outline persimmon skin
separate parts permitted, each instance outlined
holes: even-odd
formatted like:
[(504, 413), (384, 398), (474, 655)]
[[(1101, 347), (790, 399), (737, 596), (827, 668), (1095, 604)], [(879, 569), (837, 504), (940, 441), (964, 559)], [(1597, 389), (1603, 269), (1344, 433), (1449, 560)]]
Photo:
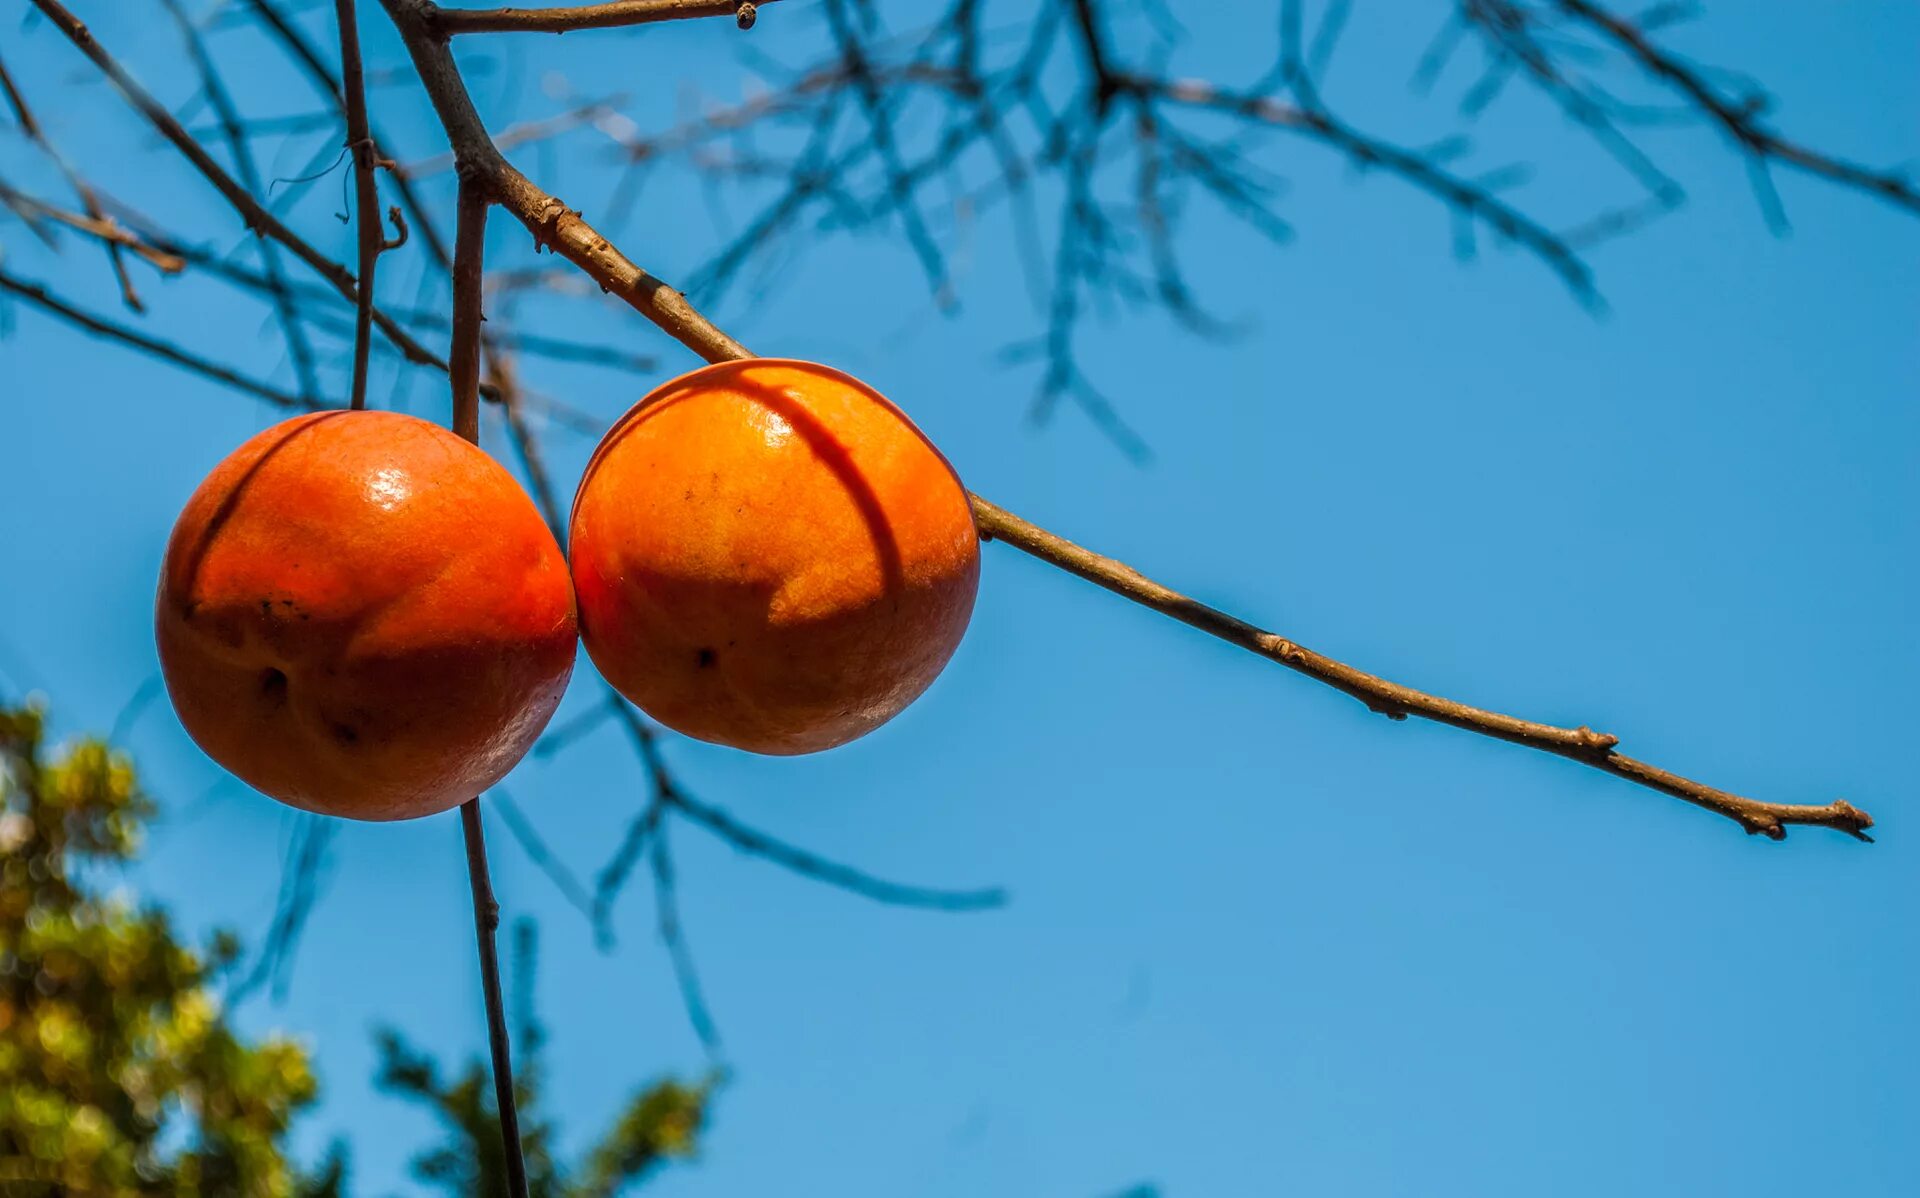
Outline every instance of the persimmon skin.
[(295, 417), (254, 436), (214, 469), (191, 497), (172, 531), (158, 588), (154, 626), (167, 690), (186, 731), (211, 757), (261, 792), (306, 811), (367, 820), (396, 820), (435, 814), (474, 797), (502, 778), (529, 749), (560, 700), (572, 669), (577, 627), (565, 558), (525, 492), (498, 462), (444, 428), (399, 413), (330, 411)]
[(831, 368), (798, 360), (760, 358), (709, 365), (660, 386), (618, 421), (592, 456), (574, 503), (569, 549), (584, 643), (593, 662), (610, 683), (655, 719), (691, 737), (765, 754), (800, 755), (844, 744), (884, 724), (924, 692), (957, 649), (972, 612), (979, 580), (979, 539), (966, 492), (949, 463), (901, 411), (864, 383)]

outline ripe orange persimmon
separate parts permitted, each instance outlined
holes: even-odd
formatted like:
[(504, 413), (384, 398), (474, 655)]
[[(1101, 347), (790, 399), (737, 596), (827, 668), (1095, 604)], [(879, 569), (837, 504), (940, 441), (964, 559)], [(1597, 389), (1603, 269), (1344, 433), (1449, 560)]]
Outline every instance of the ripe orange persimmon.
[(169, 541), (156, 601), (156, 633), (167, 690), (186, 730), (211, 757), (264, 793), (306, 810), (373, 821), (432, 815), (473, 797), (508, 773), (545, 726), (567, 683), (575, 653), (576, 622), (565, 559), (526, 494), (499, 463), (442, 427), (403, 414), (331, 410), (289, 419), (253, 437), (217, 466), (187, 502)]
[(973, 607), (980, 573), (978, 536), (966, 493), (951, 466), (904, 414), (871, 388), (838, 371), (802, 360), (754, 359), (710, 365), (658, 387), (613, 426), (587, 467), (573, 506), (570, 554), (584, 642), (595, 665), (616, 688), (659, 721), (693, 737), (767, 754), (799, 754), (830, 748), (863, 735), (899, 713), (928, 687), (960, 643)]

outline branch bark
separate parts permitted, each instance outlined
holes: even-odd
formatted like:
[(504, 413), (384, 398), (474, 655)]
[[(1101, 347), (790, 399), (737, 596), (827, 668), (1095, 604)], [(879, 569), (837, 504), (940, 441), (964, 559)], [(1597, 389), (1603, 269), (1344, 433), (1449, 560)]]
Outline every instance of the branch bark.
[(484, 233), (490, 203), (482, 184), (463, 175), (458, 194), (453, 283), (452, 336), (449, 360), (449, 371), (452, 393), (452, 429), (458, 435), (477, 444), (479, 439), (478, 416), (481, 333), (483, 314)]
[(0, 291), (12, 294), (90, 333), (127, 344), (143, 352), (283, 408), (301, 409), (313, 406), (306, 401), (169, 343), (75, 306), (59, 298), (37, 283), (0, 271)]
[(374, 306), (374, 285), (376, 266), (384, 238), (377, 193), (375, 144), (370, 134), (355, 0), (336, 0), (336, 16), (341, 51), (343, 98), (347, 127), (347, 144), (354, 161), (359, 285), (357, 289), (354, 347), (349, 406), (356, 411), (365, 408)]
[[(271, 238), (287, 248), (351, 302), (358, 303), (358, 283), (353, 273), (325, 256), (286, 226), (215, 162), (175, 118), (134, 80), (92, 35), (91, 31), (57, 0), (32, 0), (36, 7), (101, 70), (135, 109), (205, 177), (256, 234)], [(420, 344), (404, 328), (375, 308), (371, 320), (411, 363), (445, 368), (444, 361)]]
[[(1779, 840), (1793, 824), (1831, 828), (1865, 841), (1874, 820), (1865, 812), (1839, 799), (1821, 806), (1772, 803), (1732, 794), (1616, 753), (1617, 738), (1585, 728), (1561, 728), (1466, 705), (1377, 677), (1302, 647), (1288, 639), (1200, 603), (1116, 561), (1083, 548), (977, 496), (970, 496), (977, 526), (985, 539), (1000, 541), (1128, 599), (1267, 658), (1350, 695), (1395, 720), (1415, 716), (1574, 760), (1729, 818), (1749, 833)], [(493, 145), (455, 64), (445, 31), (434, 23), (437, 7), (424, 0), (381, 0), (400, 32), (459, 161), (463, 180), (485, 178), (495, 199), (525, 225), (537, 243), (566, 258), (708, 362), (752, 357), (750, 352), (691, 305), (684, 296), (632, 262), (577, 213), (524, 177)]]
[[(510, 1198), (528, 1198), (528, 1185), (518, 1122), (510, 1038), (501, 993), (495, 939), (499, 918), (486, 858), (479, 796), (461, 805), (461, 817), (474, 901), (476, 931), (489, 1033), (489, 1046)], [(489, 200), (481, 183), (463, 174), (458, 196), (453, 275), (453, 328), (448, 370), (452, 393), (452, 430), (477, 446), (485, 229)]]
[(1758, 161), (1777, 160), (1800, 170), (1877, 197), (1900, 208), (1920, 214), (1920, 190), (1904, 172), (1876, 170), (1838, 158), (1787, 139), (1768, 128), (1763, 120), (1765, 108), (1746, 101), (1729, 99), (1713, 86), (1704, 73), (1657, 46), (1637, 23), (1588, 0), (1557, 0), (1558, 7), (1622, 47), (1649, 71), (1708, 115), (1735, 144)]
[[(443, 8), (433, 4), (423, 6), (422, 18), (432, 30), (442, 36), (489, 32), (545, 32), (557, 34), (588, 29), (623, 27), (674, 20), (733, 15), (743, 29), (752, 26), (757, 5), (736, 0), (615, 0), (603, 3), (538, 8), (504, 7), (488, 9)], [(761, 6), (777, 0), (760, 0)]]
[(528, 1186), (519, 1130), (510, 1055), (510, 1037), (507, 1025), (497, 956), (496, 933), (499, 922), (499, 907), (491, 885), (478, 797), (461, 805), (460, 811), (473, 904), (476, 934), (488, 1026), (490, 1054), (504, 1149), (510, 1198), (528, 1198)]

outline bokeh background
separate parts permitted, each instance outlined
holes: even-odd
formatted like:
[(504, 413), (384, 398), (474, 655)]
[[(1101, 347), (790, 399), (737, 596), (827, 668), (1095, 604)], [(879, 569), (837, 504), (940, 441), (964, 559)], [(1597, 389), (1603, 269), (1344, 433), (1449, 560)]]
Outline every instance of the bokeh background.
[[(1606, 310), (1583, 310), (1536, 261), (1494, 249), (1457, 261), (1445, 212), (1398, 184), (1304, 150), (1284, 158), (1295, 243), (1278, 250), (1201, 211), (1179, 235), (1195, 289), (1240, 335), (1210, 343), (1148, 315), (1089, 323), (1080, 353), (1154, 456), (1135, 465), (1069, 407), (1041, 428), (1026, 418), (1035, 378), (998, 355), (1039, 329), (1003, 225), (959, 232), (957, 315), (940, 315), (897, 237), (824, 237), (715, 313), (755, 351), (819, 358), (860, 374), (905, 405), (982, 495), (1203, 598), (1368, 669), (1474, 703), (1615, 732), (1634, 755), (1761, 798), (1856, 801), (1879, 819), (1874, 846), (1803, 828), (1781, 844), (1576, 766), (1432, 726), (1404, 725), (1000, 547), (988, 547), (980, 606), (960, 655), (927, 697), (882, 732), (827, 756), (769, 761), (676, 739), (669, 760), (695, 794), (812, 848), (909, 881), (1008, 886), (1005, 910), (955, 916), (879, 907), (748, 859), (689, 829), (675, 831), (684, 916), (732, 1070), (700, 1158), (649, 1183), (657, 1195), (1105, 1195), (1149, 1184), (1171, 1198), (1248, 1194), (1891, 1195), (1919, 1193), (1920, 1051), (1911, 695), (1920, 664), (1920, 394), (1920, 221), (1783, 174), (1791, 235), (1771, 235), (1742, 169), (1704, 129), (1650, 134), (1690, 193), (1682, 210), (1592, 254)], [(0, 350), (0, 682), (51, 696), (59, 730), (108, 729), (155, 674), (150, 597), (170, 519), (203, 473), (275, 412), (9, 305)], [(251, 998), (242, 1024), (298, 1031), (316, 1052), (325, 1098), (300, 1135), (308, 1154), (347, 1137), (357, 1193), (404, 1193), (426, 1116), (372, 1088), (378, 1023), (452, 1057), (481, 1052), (484, 1036), (457, 819), (340, 830), (284, 998)], [(564, 1145), (588, 1137), (647, 1078), (705, 1067), (656, 937), (645, 878), (621, 899), (611, 953), (496, 824), (494, 876), (508, 915), (540, 922), (539, 1000)], [(1772, 0), (1717, 7), (1675, 40), (1765, 79), (1799, 137), (1872, 161), (1920, 155), (1920, 9), (1888, 0), (1827, 12)], [(192, 746), (162, 701), (131, 713), (126, 736), (164, 810), (131, 888), (171, 904), (186, 927), (265, 933), (295, 816), (230, 780)], [(483, 111), (554, 112), (556, 72), (577, 92), (630, 89), (629, 111), (668, 121), (685, 90), (735, 100), (756, 71), (726, 28), (694, 22), (622, 35), (494, 39), (468, 56)], [(66, 149), (150, 211), (189, 213), (238, 245), (239, 228), (57, 39), (4, 13), (8, 56)], [(610, 725), (509, 782), (555, 852), (583, 873), (601, 863), (643, 796), (631, 749)], [(1348, 113), (1417, 141), (1455, 118), (1403, 86), (1435, 22), (1400, 5), (1361, 4), (1325, 88)], [(748, 211), (671, 172), (651, 182), (622, 246), (670, 281), (692, 270)], [(1577, 208), (1600, 175), (1556, 111), (1518, 91), (1483, 116), (1481, 135), (1529, 144), (1538, 203)], [(234, 360), (279, 369), (277, 332), (216, 288), (149, 282), (154, 331), (219, 337)], [(93, 3), (82, 13), (163, 96), (190, 90), (176, 45), (133, 5)], [(374, 4), (364, 5), (380, 120), (430, 148), (430, 116)], [(1183, 69), (1230, 78), (1256, 73), (1274, 52), (1267, 30), (1190, 19)], [(587, 134), (516, 155), (592, 214), (611, 167)], [(649, 383), (589, 368), (542, 367), (537, 385), (611, 421)], [(70, 239), (64, 259), (9, 237), (9, 266), (114, 298), (97, 250)], [(570, 334), (696, 363), (630, 313), (573, 305)], [(266, 52), (229, 58), (235, 90), (266, 106), (307, 107), (305, 87)], [(373, 398), (444, 419), (443, 387), (425, 375)], [(553, 428), (546, 444), (567, 493), (592, 440)], [(784, 28), (807, 29), (796, 2), (764, 12), (753, 48), (778, 55)], [(584, 657), (562, 719), (599, 700)], [(496, 217), (493, 244), (518, 247), (522, 231)], [(350, 260), (350, 228), (322, 247)]]

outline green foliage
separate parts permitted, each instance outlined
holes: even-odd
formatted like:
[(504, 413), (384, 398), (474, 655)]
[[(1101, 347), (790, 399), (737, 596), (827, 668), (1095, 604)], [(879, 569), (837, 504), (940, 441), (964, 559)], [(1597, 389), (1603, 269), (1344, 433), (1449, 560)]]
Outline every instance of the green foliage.
[[(572, 1167), (563, 1167), (552, 1154), (553, 1126), (542, 1110), (542, 1029), (529, 1010), (522, 1011), (514, 1038), (517, 1056), (515, 1090), (531, 1198), (612, 1198), (672, 1160), (693, 1157), (719, 1075), (694, 1084), (665, 1079), (640, 1090), (591, 1149)], [(415, 1176), (453, 1198), (506, 1198), (508, 1192), (493, 1084), (486, 1064), (475, 1058), (453, 1076), (443, 1076), (436, 1062), (411, 1048), (396, 1031), (380, 1032), (378, 1042), (383, 1064), (378, 1080), (385, 1090), (431, 1109), (444, 1127), (445, 1139), (414, 1157)], [(522, 923), (516, 930), (520, 995), (530, 994), (534, 940), (531, 925)]]
[[(304, 1174), (285, 1154), (291, 1121), (316, 1098), (316, 1083), (304, 1050), (283, 1037), (247, 1042), (230, 1025), (214, 987), (239, 958), (239, 943), (223, 934), (198, 953), (176, 940), (164, 913), (103, 891), (102, 880), (137, 855), (153, 807), (126, 756), (93, 739), (48, 752), (41, 709), (0, 707), (0, 1196), (24, 1198), (341, 1198), (344, 1160), (338, 1151), (318, 1174)], [(549, 1150), (554, 1128), (541, 1109), (541, 1029), (528, 1013), (516, 1036), (522, 1063), (515, 1085), (533, 1198), (611, 1198), (671, 1159), (692, 1157), (717, 1078), (693, 1086), (668, 1079), (641, 1090), (575, 1169), (561, 1168)], [(505, 1168), (490, 1073), (477, 1059), (451, 1078), (391, 1032), (380, 1038), (385, 1089), (435, 1110), (448, 1134), (413, 1162), (419, 1179), (454, 1198), (505, 1198)], [(530, 993), (534, 944), (531, 929), (520, 929), (521, 994)]]
[(164, 914), (100, 891), (100, 876), (137, 854), (143, 826), (154, 811), (126, 757), (97, 740), (84, 740), (49, 755), (40, 709), (0, 707), (0, 1190), (11, 1198), (43, 1195), (273, 1198), (338, 1194), (342, 1172), (337, 1160), (318, 1177), (304, 1177), (285, 1154), (284, 1138), (295, 1115), (315, 1099), (315, 1081), (303, 1050), (281, 1037), (248, 1043), (230, 1025), (212, 986), (237, 955), (237, 944), (223, 936), (199, 953), (177, 941)]

